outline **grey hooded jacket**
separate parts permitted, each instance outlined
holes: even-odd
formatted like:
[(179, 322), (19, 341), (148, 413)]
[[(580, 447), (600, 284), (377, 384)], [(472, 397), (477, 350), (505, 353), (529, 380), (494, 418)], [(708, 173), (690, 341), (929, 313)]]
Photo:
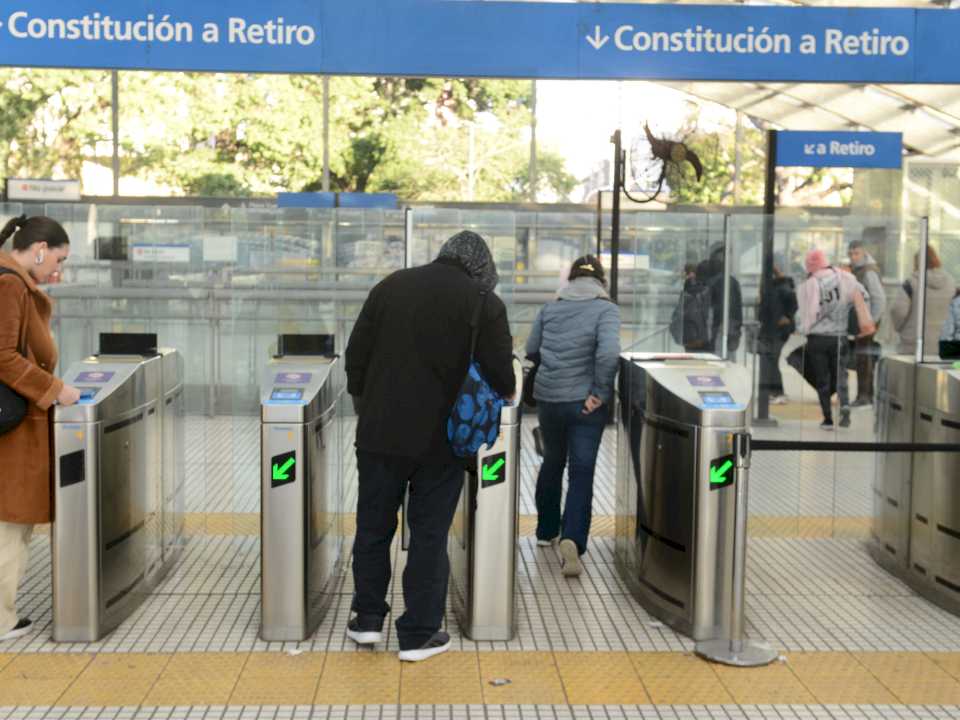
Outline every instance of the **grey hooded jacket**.
[(593, 278), (582, 277), (574, 280), (558, 293), (558, 299), (544, 306), (536, 318), (526, 344), (526, 354), (540, 353), (541, 361), (534, 387), (534, 396), (538, 401), (551, 402), (584, 401), (591, 393), (608, 405), (612, 399), (620, 349), (620, 314), (618, 306), (611, 301), (601, 283)]

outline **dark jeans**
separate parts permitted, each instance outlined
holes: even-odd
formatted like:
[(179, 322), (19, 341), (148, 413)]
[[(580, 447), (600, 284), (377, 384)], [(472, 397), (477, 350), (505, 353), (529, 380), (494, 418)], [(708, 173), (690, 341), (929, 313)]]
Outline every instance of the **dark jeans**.
[[(537, 411), (545, 447), (545, 453), (537, 480), (536, 497), (538, 520), (536, 534), (538, 539), (547, 540), (558, 536), (575, 541), (581, 555), (586, 552), (592, 514), (593, 482), (597, 456), (608, 413), (606, 404), (588, 415), (582, 413), (583, 401), (555, 403), (538, 401)], [(569, 460), (569, 483), (565, 506), (561, 516), (562, 477)]]
[(447, 548), (448, 535), (463, 484), (464, 471), (461, 465), (424, 466), (405, 458), (377, 455), (358, 451), (359, 491), (357, 513), (357, 527), (353, 553), (353, 570), (355, 586), (353, 610), (369, 622), (382, 621), (391, 608), (386, 601), (391, 575), (391, 544), (398, 526), (398, 512), (409, 484), (408, 518), (411, 534), (406, 567), (403, 574), (403, 589), (406, 611), (396, 622), (400, 648), (406, 650), (422, 647), (443, 625), (449, 575)]
[(760, 372), (759, 387), (765, 390), (772, 396), (784, 395), (782, 376), (779, 366), (779, 359), (786, 341), (777, 336), (772, 337), (759, 337), (758, 342), (758, 350), (760, 357)]
[(874, 393), (874, 376), (876, 360), (881, 348), (875, 341), (872, 336), (857, 339), (854, 344), (855, 362), (855, 367), (857, 379), (857, 399), (872, 402)]
[(832, 419), (830, 400), (834, 392), (838, 393), (841, 408), (846, 410), (850, 406), (848, 389), (847, 368), (849, 344), (845, 337), (821, 335), (810, 335), (807, 339), (804, 354), (804, 376), (816, 390), (824, 419)]

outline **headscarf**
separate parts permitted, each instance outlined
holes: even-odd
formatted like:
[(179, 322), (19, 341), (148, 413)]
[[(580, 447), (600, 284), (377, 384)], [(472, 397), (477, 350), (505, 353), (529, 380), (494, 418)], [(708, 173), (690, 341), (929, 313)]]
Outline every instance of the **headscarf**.
[(812, 274), (829, 267), (829, 263), (823, 250), (816, 248), (812, 248), (807, 254), (805, 260), (805, 268), (808, 273)]
[(471, 231), (462, 231), (446, 241), (438, 253), (438, 259), (448, 259), (456, 261), (485, 291), (492, 292), (499, 280), (498, 274), (491, 253), (487, 244), (481, 236)]

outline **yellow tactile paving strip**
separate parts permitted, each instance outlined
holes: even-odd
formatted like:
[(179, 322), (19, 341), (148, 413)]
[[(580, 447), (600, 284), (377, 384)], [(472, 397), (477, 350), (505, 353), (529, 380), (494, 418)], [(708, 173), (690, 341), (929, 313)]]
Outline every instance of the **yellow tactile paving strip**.
[(0, 655), (0, 696), (4, 705), (109, 707), (113, 706), (308, 705), (471, 704), (476, 705), (551, 704), (594, 705), (839, 704), (960, 704), (960, 653), (792, 653), (785, 662), (762, 668), (742, 669), (710, 664), (686, 653), (558, 652), (453, 652), (424, 663), (402, 665), (393, 654), (361, 652), (284, 654), (280, 653), (88, 654), (25, 654), (17, 656)]
[[(803, 538), (825, 538), (840, 537), (863, 538), (869, 537), (872, 517), (790, 516), (750, 516), (748, 530), (752, 537)], [(191, 513), (186, 516), (186, 534), (191, 535), (223, 535), (258, 536), (260, 532), (260, 515), (256, 513)], [(600, 538), (609, 538), (615, 535), (615, 515), (593, 515), (590, 535)], [(519, 532), (522, 537), (531, 537), (535, 534), (536, 515), (521, 515), (519, 519)], [(355, 520), (352, 514), (344, 517), (349, 535)]]

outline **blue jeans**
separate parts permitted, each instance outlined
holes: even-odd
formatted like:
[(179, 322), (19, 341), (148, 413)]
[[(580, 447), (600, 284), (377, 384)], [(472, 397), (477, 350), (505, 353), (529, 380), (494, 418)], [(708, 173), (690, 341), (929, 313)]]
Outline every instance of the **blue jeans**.
[[(537, 480), (536, 497), (538, 520), (536, 534), (538, 539), (547, 540), (560, 536), (575, 542), (581, 555), (586, 552), (592, 514), (593, 483), (597, 456), (609, 409), (604, 405), (588, 415), (582, 413), (584, 405), (582, 401), (557, 403), (538, 401), (537, 411), (544, 444), (544, 457)], [(569, 459), (569, 483), (565, 506), (561, 516), (562, 477)]]

